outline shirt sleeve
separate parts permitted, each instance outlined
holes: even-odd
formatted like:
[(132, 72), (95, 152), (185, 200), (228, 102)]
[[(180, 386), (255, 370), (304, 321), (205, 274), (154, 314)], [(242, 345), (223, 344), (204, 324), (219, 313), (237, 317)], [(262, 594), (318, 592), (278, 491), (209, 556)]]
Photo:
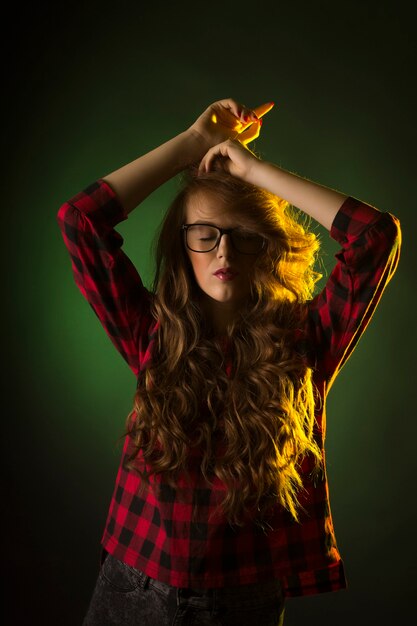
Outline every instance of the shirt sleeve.
[(315, 358), (315, 367), (321, 371), (329, 389), (335, 377), (350, 356), (371, 319), (385, 288), (395, 272), (399, 260), (401, 244), (401, 232), (399, 219), (388, 212), (383, 212), (349, 195), (335, 216), (330, 231), (330, 236), (343, 246), (335, 256), (337, 262), (328, 278), (324, 287), (308, 304), (308, 334)]
[(153, 319), (150, 313), (151, 295), (144, 285), (135, 267), (122, 249), (124, 238), (114, 229), (115, 225), (129, 217), (112, 188), (103, 179), (99, 179), (58, 208), (57, 220), (65, 245), (69, 251), (75, 283), (96, 314), (108, 336), (136, 376), (140, 368), (141, 355), (146, 352)]

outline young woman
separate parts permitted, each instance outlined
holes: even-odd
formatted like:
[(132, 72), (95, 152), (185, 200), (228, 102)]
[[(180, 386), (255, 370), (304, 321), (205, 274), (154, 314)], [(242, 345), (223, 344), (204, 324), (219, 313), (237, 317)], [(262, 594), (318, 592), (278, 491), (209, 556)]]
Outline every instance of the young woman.
[[(348, 587), (332, 524), (324, 453), (326, 396), (338, 372), (349, 357), (370, 320), (399, 260), (401, 237), (399, 219), (364, 202), (302, 178), (256, 156), (247, 146), (259, 134), (263, 116), (271, 107), (271, 103), (251, 110), (231, 98), (212, 103), (189, 128), (154, 150), (91, 184), (60, 207), (57, 218), (71, 258), (75, 282), (138, 380), (133, 407), (127, 418), (124, 448), (102, 541), (103, 548), (100, 572), (84, 625), (249, 625), (276, 626), (283, 623), (285, 598), (334, 591)], [(182, 187), (169, 208), (159, 230), (156, 249), (156, 271), (152, 291), (145, 288), (134, 266), (122, 250), (123, 239), (114, 228), (160, 184), (185, 171)], [(320, 293), (312, 294), (320, 275), (314, 269), (320, 242), (304, 223), (312, 217), (341, 245), (336, 264)]]

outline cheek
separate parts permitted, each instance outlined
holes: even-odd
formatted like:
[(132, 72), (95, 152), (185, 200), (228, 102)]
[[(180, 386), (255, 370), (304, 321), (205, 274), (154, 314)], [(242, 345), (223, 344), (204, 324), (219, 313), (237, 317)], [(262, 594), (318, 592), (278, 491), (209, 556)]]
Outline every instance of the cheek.
[(203, 255), (197, 255), (191, 258), (192, 268), (193, 266), (194, 273), (197, 279), (203, 279), (206, 277), (208, 269), (208, 264), (207, 259), (205, 259)]

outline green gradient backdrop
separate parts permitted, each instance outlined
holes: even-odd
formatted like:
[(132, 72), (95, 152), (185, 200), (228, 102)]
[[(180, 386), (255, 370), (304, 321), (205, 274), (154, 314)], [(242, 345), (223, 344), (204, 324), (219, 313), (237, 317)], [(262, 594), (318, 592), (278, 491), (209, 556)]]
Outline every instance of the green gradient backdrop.
[[(61, 204), (90, 183), (185, 130), (211, 102), (230, 96), (249, 106), (272, 100), (277, 105), (265, 118), (261, 138), (252, 146), (264, 159), (393, 213), (401, 220), (404, 243), (399, 268), (362, 340), (334, 384), (328, 399), (327, 464), (336, 534), (347, 572), (349, 591), (288, 601), (286, 624), (380, 624), (403, 623), (411, 614), (416, 575), (414, 474), (416, 426), (415, 392), (415, 249), (412, 240), (416, 231), (415, 170), (416, 53), (411, 20), (401, 3), (349, 2), (235, 4), (228, 7), (187, 2), (167, 5), (160, 15), (139, 3), (88, 2), (81, 8), (26, 8), (9, 23), (14, 52), (6, 71), (10, 109), (4, 131), (6, 141), (5, 266), (5, 334), (4, 508), (7, 521), (3, 549), (11, 592), (7, 624), (31, 623), (41, 614), (43, 624), (80, 624), (97, 576), (99, 545), (120, 456), (119, 438), (133, 399), (136, 381), (76, 287), (55, 216)], [(151, 196), (117, 228), (124, 239), (124, 249), (149, 287), (153, 269), (150, 247), (155, 230), (179, 183), (172, 179)], [(338, 246), (317, 223), (323, 243), (323, 264), (330, 272)]]

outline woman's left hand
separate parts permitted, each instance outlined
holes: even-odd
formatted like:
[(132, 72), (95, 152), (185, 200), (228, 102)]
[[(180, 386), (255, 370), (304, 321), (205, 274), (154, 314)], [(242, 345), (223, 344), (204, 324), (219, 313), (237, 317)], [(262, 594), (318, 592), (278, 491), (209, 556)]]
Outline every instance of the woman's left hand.
[(203, 158), (200, 163), (198, 173), (210, 172), (210, 169), (222, 170), (236, 177), (248, 182), (253, 166), (261, 160), (238, 140), (229, 139), (218, 144), (210, 149)]

